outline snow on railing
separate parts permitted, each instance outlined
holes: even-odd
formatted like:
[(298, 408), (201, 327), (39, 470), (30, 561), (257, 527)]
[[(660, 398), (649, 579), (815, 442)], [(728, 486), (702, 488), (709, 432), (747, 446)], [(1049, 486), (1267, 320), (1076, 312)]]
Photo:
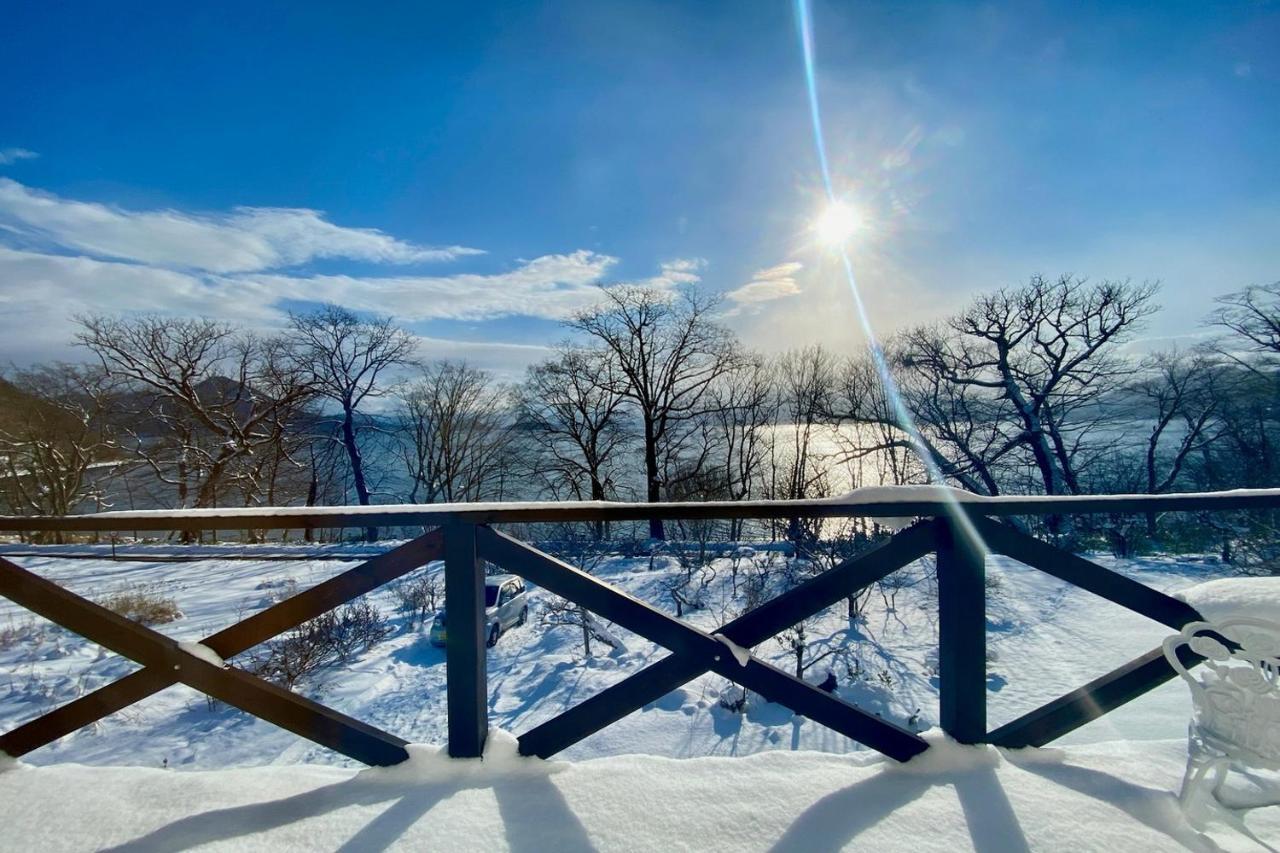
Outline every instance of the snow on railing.
[(463, 503), (130, 510), (66, 516), (0, 516), (0, 531), (82, 531), (236, 529), (288, 529), (314, 527), (427, 526), (457, 521), (473, 523), (603, 521), (662, 519), (713, 519), (851, 517), (888, 518), (943, 516), (961, 509), (965, 514), (993, 517), (1032, 515), (1214, 511), (1274, 508), (1280, 505), (1280, 489), (1244, 489), (1215, 492), (1107, 495), (1013, 495), (985, 496), (949, 487), (931, 486), (864, 487), (839, 496), (818, 499), (672, 502), (657, 503), (594, 501), (473, 502)]

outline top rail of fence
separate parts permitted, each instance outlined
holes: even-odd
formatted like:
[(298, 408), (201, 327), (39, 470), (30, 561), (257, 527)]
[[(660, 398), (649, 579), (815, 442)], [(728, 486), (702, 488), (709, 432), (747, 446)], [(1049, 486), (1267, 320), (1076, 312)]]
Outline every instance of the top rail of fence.
[(840, 497), (804, 500), (754, 500), (650, 503), (632, 502), (522, 502), (244, 508), (118, 511), (66, 516), (0, 516), (0, 531), (56, 531), (77, 532), (331, 528), (433, 526), (450, 523), (554, 523), (593, 521), (641, 521), (651, 519), (741, 519), (859, 517), (873, 518), (936, 517), (960, 512), (985, 517), (1245, 510), (1280, 508), (1280, 488), (1150, 495), (1008, 496), (986, 497), (951, 489), (924, 486), (861, 489)]

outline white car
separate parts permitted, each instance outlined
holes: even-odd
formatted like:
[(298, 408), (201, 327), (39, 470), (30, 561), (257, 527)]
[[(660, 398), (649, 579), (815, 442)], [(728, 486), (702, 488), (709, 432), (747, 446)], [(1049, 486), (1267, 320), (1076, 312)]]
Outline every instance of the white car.
[[(495, 645), (502, 633), (514, 626), (524, 625), (528, 617), (528, 598), (524, 580), (515, 575), (487, 576), (485, 586), (485, 614), (487, 623), (486, 644), (491, 647)], [(443, 647), (447, 644), (446, 611), (442, 609), (434, 618), (429, 637), (433, 645)]]

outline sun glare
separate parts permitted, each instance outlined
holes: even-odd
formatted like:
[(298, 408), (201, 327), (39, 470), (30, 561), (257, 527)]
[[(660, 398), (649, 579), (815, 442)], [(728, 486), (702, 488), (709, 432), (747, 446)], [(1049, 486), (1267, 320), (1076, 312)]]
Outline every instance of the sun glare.
[(819, 243), (828, 247), (839, 247), (848, 241), (862, 226), (862, 219), (854, 208), (842, 201), (832, 201), (814, 222), (813, 229)]

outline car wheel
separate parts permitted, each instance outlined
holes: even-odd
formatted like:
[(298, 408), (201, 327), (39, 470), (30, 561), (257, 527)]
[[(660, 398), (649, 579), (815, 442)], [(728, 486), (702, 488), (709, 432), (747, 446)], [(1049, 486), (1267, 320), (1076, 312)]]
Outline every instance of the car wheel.
[(491, 647), (495, 646), (498, 641), (500, 634), (500, 629), (498, 624), (493, 624), (490, 630), (486, 646)]
[(525, 625), (527, 621), (528, 617), (528, 608), (527, 606), (522, 609), (520, 614), (519, 619), (517, 624), (521, 626)]

